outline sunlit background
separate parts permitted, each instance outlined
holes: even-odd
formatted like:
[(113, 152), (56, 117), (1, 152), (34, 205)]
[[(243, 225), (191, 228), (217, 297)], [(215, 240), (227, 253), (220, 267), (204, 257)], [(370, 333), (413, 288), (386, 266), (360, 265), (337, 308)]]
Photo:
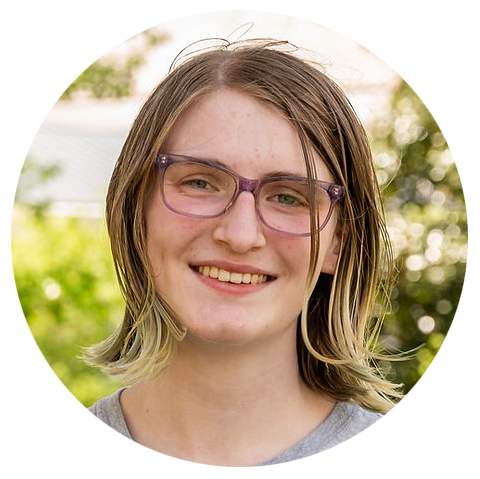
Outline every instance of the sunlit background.
[(117, 389), (120, 384), (84, 364), (77, 358), (81, 349), (106, 337), (123, 317), (123, 303), (115, 278), (103, 217), (105, 192), (112, 169), (136, 113), (147, 95), (165, 74), (177, 53), (192, 42), (205, 38), (271, 37), (288, 40), (305, 49), (307, 57), (322, 63), (327, 71), (346, 91), (365, 124), (371, 141), (378, 178), (384, 192), (389, 230), (393, 241), (399, 274), (381, 337), (382, 345), (390, 351), (406, 351), (421, 346), (411, 360), (381, 365), (392, 379), (404, 383), (407, 392), (413, 387), (431, 362), (442, 343), (453, 318), (462, 288), (467, 256), (467, 221), (460, 180), (446, 141), (427, 108), (403, 80), (385, 64), (368, 51), (349, 39), (320, 26), (281, 15), (239, 11), (192, 16), (139, 34), (104, 56), (81, 74), (64, 93), (45, 120), (30, 148), (17, 189), (12, 229), (12, 252), (15, 278), (21, 304), (32, 333), (49, 364), (68, 389), (86, 406)]

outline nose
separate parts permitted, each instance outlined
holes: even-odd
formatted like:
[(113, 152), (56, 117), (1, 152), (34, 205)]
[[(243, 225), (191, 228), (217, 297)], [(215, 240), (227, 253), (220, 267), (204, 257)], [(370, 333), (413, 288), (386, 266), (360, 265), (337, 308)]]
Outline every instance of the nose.
[(252, 249), (265, 246), (266, 240), (263, 231), (263, 226), (257, 214), (254, 195), (247, 191), (243, 191), (237, 198), (235, 202), (225, 214), (218, 218), (218, 223), (213, 232), (213, 239), (218, 242), (223, 243), (228, 245), (232, 251), (239, 253), (244, 253)]

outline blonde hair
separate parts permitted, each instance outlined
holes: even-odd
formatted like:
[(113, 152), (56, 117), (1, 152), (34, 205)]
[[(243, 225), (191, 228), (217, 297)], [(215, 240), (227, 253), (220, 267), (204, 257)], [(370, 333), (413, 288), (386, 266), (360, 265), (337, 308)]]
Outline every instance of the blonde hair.
[[(382, 314), (372, 317), (377, 299), (386, 300), (392, 277), (392, 256), (382, 210), (380, 195), (367, 138), (362, 125), (342, 90), (322, 72), (319, 66), (298, 57), (290, 43), (265, 40), (251, 40), (222, 45), (182, 57), (150, 95), (135, 120), (114, 169), (107, 194), (106, 217), (113, 258), (121, 290), (126, 302), (124, 318), (118, 329), (106, 340), (87, 349), (84, 356), (89, 364), (98, 366), (111, 375), (122, 375), (127, 382), (135, 382), (150, 374), (158, 374), (167, 367), (184, 332), (172, 309), (156, 292), (146, 246), (145, 203), (156, 173), (154, 160), (175, 121), (195, 101), (220, 87), (236, 89), (273, 106), (295, 126), (301, 142), (311, 189), (316, 174), (312, 150), (321, 157), (329, 169), (335, 183), (345, 186), (346, 196), (337, 208), (337, 222), (341, 243), (335, 275), (322, 274), (313, 285), (319, 250), (318, 220), (315, 205), (311, 205), (311, 251), (308, 283), (298, 325), (297, 340), (298, 361), (301, 376), (309, 387), (341, 401), (352, 400), (371, 410), (387, 412), (400, 396), (399, 387), (383, 377), (376, 363), (382, 356), (376, 349)], [(385, 272), (380, 283), (379, 272)]]

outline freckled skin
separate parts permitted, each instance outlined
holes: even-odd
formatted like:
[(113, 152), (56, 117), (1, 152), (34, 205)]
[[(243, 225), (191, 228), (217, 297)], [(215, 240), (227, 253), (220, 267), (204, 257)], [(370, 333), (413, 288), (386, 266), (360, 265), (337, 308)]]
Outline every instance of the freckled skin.
[[(246, 344), (277, 340), (288, 336), (290, 342), (296, 333), (296, 320), (301, 309), (309, 261), (310, 241), (309, 237), (294, 237), (282, 235), (267, 228), (257, 218), (253, 195), (243, 192), (226, 215), (210, 219), (196, 219), (179, 215), (166, 208), (156, 187), (149, 201), (147, 210), (148, 252), (156, 277), (156, 289), (177, 313), (181, 321), (188, 329), (188, 335), (201, 341), (230, 344)], [(272, 108), (263, 104), (244, 93), (223, 89), (210, 94), (187, 110), (175, 124), (163, 148), (164, 152), (221, 161), (234, 171), (248, 178), (261, 178), (273, 171), (284, 170), (299, 176), (307, 176), (299, 139), (293, 126)], [(205, 262), (219, 260), (250, 265), (259, 268), (276, 279), (256, 292), (241, 297), (218, 291), (201, 282), (189, 266), (201, 260)], [(336, 222), (332, 219), (321, 234), (320, 264), (329, 254)], [(320, 178), (331, 181), (327, 168), (317, 157)]]

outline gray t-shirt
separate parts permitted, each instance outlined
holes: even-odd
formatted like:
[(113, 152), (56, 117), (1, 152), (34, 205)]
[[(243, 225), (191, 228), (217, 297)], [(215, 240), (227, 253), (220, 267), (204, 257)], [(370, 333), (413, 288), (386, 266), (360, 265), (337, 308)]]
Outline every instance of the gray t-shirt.
[[(382, 417), (381, 413), (376, 413), (365, 410), (355, 403), (338, 402), (327, 418), (313, 431), (291, 448), (273, 458), (257, 465), (269, 465), (287, 462), (307, 457), (333, 447), (343, 442), (361, 432)], [(101, 399), (88, 409), (106, 424), (130, 439), (132, 438), (125, 421), (120, 402), (120, 395), (125, 388), (122, 388), (112, 395)]]

